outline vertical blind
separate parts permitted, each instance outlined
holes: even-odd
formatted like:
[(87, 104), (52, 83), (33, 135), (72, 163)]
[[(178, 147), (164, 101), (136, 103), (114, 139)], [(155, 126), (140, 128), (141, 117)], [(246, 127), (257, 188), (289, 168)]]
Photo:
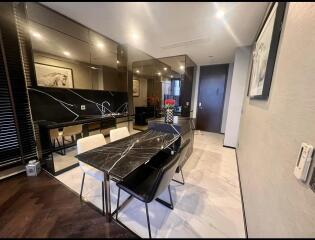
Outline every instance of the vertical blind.
[(1, 65), (0, 72), (1, 76), (0, 83), (1, 84), (0, 109), (1, 118), (0, 127), (0, 166), (6, 165), (18, 161), (25, 163), (31, 159), (37, 158), (36, 144), (35, 141), (30, 110), (24, 71), (18, 37), (18, 33), (16, 25), (14, 3), (1, 3), (0, 6), (1, 17), (0, 15), (1, 49)]

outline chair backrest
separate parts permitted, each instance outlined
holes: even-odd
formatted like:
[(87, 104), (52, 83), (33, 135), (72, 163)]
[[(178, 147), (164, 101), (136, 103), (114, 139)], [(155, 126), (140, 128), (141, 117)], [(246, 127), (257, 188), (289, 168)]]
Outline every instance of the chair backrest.
[(63, 135), (66, 136), (71, 136), (82, 133), (82, 125), (79, 124), (79, 125), (68, 126), (63, 128)]
[(130, 136), (130, 134), (127, 127), (122, 127), (120, 128), (115, 129), (111, 130), (110, 131), (110, 141), (113, 142), (126, 137)]
[(59, 129), (57, 128), (55, 129), (51, 129), (50, 132), (50, 137), (53, 138), (59, 138), (57, 137), (62, 136), (63, 132), (59, 131)]
[(106, 144), (106, 141), (103, 135), (104, 134), (97, 134), (95, 135), (94, 135), (78, 139), (77, 144), (77, 153), (79, 154), (88, 151)]
[(178, 166), (179, 156), (181, 155), (177, 154), (174, 154), (176, 155), (170, 156), (171, 160), (167, 162), (168, 163), (159, 170), (160, 171), (159, 176), (156, 181), (153, 188), (152, 189), (150, 201), (151, 201), (156, 198), (167, 188), (175, 173), (175, 171)]

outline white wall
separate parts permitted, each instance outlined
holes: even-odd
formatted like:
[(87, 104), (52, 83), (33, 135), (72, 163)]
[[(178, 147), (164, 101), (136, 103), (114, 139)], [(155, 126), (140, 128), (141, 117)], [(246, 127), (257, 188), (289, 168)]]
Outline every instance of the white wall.
[(198, 93), (199, 87), (199, 79), (200, 71), (200, 67), (198, 64), (196, 71), (196, 78), (195, 76), (192, 89), (192, 98), (191, 103), (193, 110), (190, 117), (195, 118), (196, 118), (197, 110)]
[(247, 80), (248, 80), (250, 59), (251, 53), (251, 47), (241, 47), (236, 49), (234, 63), (230, 94), (226, 123), (224, 143), (225, 146), (233, 147), (237, 146), (239, 131), (240, 121), (244, 96), (245, 95)]
[(233, 73), (233, 69), (234, 63), (230, 63), (229, 66), (228, 75), (226, 85), (225, 96), (224, 103), (224, 107), (222, 117), (221, 133), (225, 133), (226, 124), (228, 108), (229, 104), (230, 94), (232, 79)]
[(308, 186), (297, 181), (293, 174), (300, 145), (304, 141), (315, 145), (315, 3), (292, 3), (288, 7), (287, 16), (284, 23), (273, 76), (270, 95), (268, 101), (261, 101), (245, 99), (244, 108), (241, 124), (239, 146), (237, 150), (247, 223), (249, 237), (315, 237), (315, 194)]

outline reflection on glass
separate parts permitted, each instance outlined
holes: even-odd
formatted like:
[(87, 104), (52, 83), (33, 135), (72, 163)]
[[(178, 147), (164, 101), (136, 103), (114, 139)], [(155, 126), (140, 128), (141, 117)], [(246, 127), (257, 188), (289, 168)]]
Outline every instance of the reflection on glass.
[[(39, 86), (72, 88), (81, 89), (106, 90), (109, 91), (127, 91), (127, 74), (126, 70), (119, 67), (124, 61), (125, 56), (119, 52), (119, 44), (75, 22), (65, 18), (61, 15), (39, 5), (35, 3), (28, 3), (29, 30), (33, 51), (35, 66), (37, 82)], [(52, 84), (47, 82), (65, 81), (66, 78), (66, 84)], [(56, 80), (53, 76), (57, 75), (61, 80)]]

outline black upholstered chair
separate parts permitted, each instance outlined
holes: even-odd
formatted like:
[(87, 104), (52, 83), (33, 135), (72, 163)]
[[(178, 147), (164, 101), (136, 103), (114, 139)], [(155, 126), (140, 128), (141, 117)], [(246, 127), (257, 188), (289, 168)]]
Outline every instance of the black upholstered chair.
[[(179, 155), (175, 154), (174, 156), (167, 154), (162, 156), (167, 159), (163, 159), (166, 164), (160, 168), (155, 168), (148, 165), (144, 165), (137, 170), (132, 173), (123, 181), (117, 183), (118, 189), (118, 196), (116, 214), (116, 221), (118, 218), (120, 192), (121, 188), (132, 196), (145, 203), (149, 236), (151, 239), (150, 219), (149, 221), (148, 203), (152, 202), (155, 199), (160, 203), (172, 209), (173, 209), (173, 203), (169, 184), (173, 177), (178, 166)], [(170, 199), (170, 204), (157, 197), (167, 188), (168, 188)]]
[[(183, 185), (185, 184), (182, 169), (183, 166), (187, 160), (186, 156), (187, 154), (188, 148), (190, 141), (190, 139), (188, 139), (182, 144), (176, 152), (177, 153), (174, 153), (179, 155), (178, 166), (176, 169), (176, 173), (181, 173), (182, 181), (180, 181), (173, 179), (172, 180)], [(169, 160), (170, 159), (166, 157), (171, 153), (171, 150), (165, 150), (161, 151), (156, 155), (152, 158), (148, 164), (151, 167), (159, 169), (160, 168), (165, 165), (166, 165)]]

